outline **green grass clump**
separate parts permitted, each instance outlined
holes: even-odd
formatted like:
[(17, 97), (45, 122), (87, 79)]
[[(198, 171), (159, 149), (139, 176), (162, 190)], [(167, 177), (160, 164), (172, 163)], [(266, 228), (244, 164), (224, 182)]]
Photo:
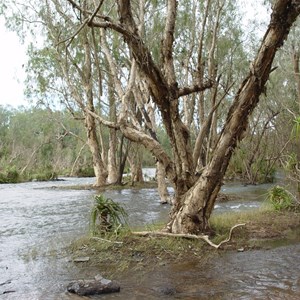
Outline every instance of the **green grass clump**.
[(127, 214), (124, 208), (119, 204), (113, 201), (112, 199), (104, 197), (103, 195), (96, 195), (95, 198), (95, 203), (91, 213), (91, 231), (92, 235), (102, 234), (108, 232), (113, 232), (118, 233), (118, 232), (125, 223), (126, 225)]
[(282, 187), (277, 185), (278, 186), (275, 186), (269, 190), (267, 195), (267, 199), (272, 205), (276, 211), (289, 210), (295, 210), (299, 209), (299, 204), (294, 197), (289, 191)]

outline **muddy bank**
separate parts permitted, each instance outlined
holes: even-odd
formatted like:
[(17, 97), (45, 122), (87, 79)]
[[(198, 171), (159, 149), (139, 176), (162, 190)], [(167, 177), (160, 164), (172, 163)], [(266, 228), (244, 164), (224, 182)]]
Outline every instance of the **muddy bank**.
[(300, 298), (300, 265), (294, 263), (299, 261), (300, 249), (300, 244), (275, 248), (270, 250), (255, 250), (243, 252), (229, 251), (214, 251), (206, 261), (194, 259), (186, 259), (186, 261), (169, 263), (164, 261), (150, 267), (143, 267), (142, 265), (137, 269), (132, 269), (115, 276), (118, 280), (121, 286), (121, 293), (113, 295), (103, 295), (100, 299), (198, 299), (288, 299), (295, 300)]

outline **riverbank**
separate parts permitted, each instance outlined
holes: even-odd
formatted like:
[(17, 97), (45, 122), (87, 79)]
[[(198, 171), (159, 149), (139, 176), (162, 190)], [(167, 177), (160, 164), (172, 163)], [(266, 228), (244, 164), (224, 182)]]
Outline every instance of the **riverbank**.
[[(196, 261), (204, 264), (215, 256), (218, 256), (220, 252), (229, 251), (240, 251), (244, 252), (256, 249), (262, 249), (267, 250), (277, 246), (287, 245), (300, 242), (300, 213), (287, 211), (283, 212), (277, 212), (268, 207), (264, 207), (260, 209), (246, 212), (220, 214), (213, 217), (211, 221), (211, 226), (214, 233), (210, 238), (213, 242), (217, 244), (226, 239), (232, 226), (241, 223), (246, 223), (245, 225), (235, 229), (232, 236), (231, 240), (223, 245), (220, 250), (214, 249), (204, 241), (174, 237), (154, 237), (150, 235), (145, 237), (136, 236), (129, 231), (123, 232), (120, 236), (110, 235), (98, 237), (85, 237), (73, 242), (69, 250), (70, 255), (84, 268), (95, 268), (101, 271), (102, 275), (115, 279), (119, 279), (126, 275), (133, 270), (145, 272), (150, 272), (155, 268), (186, 261)], [(146, 229), (149, 230), (158, 230), (163, 227), (158, 225)]]

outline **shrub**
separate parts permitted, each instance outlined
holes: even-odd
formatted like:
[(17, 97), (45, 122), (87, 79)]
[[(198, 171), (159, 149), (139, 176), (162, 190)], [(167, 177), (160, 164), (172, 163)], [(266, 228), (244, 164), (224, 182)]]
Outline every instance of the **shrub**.
[(20, 176), (18, 172), (15, 168), (9, 168), (1, 172), (0, 173), (0, 183), (16, 183), (20, 182)]
[(78, 168), (75, 172), (75, 176), (80, 177), (94, 177), (95, 175), (93, 167), (82, 167)]
[(91, 231), (93, 235), (98, 234), (109, 232), (114, 232), (118, 233), (118, 230), (122, 227), (123, 223), (126, 223), (127, 214), (124, 208), (119, 204), (113, 201), (112, 199), (104, 197), (103, 195), (96, 195), (95, 198), (95, 203), (91, 213)]

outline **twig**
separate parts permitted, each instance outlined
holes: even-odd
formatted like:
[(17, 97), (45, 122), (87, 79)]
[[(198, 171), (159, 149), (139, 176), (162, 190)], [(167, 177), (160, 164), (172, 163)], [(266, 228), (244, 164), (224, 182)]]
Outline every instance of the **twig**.
[[(100, 9), (104, 1), (105, 0), (101, 0), (97, 7), (94, 11), (91, 16), (85, 19), (84, 21), (72, 36), (65, 39), (66, 40), (60, 41), (57, 45), (57, 46), (68, 41), (69, 39), (69, 41), (66, 47), (70, 47), (69, 46), (72, 42), (74, 39), (86, 25), (91, 23)], [(78, 6), (77, 6), (75, 2), (71, 1), (69, 1), (73, 6), (80, 10), (82, 9)]]
[(247, 224), (245, 223), (241, 223), (243, 224), (238, 224), (233, 226), (230, 230), (228, 238), (222, 241), (218, 244), (216, 244), (209, 240), (209, 239), (208, 235), (203, 235), (183, 234), (176, 234), (164, 232), (156, 231), (148, 231), (136, 232), (132, 232), (132, 234), (142, 236), (160, 236), (179, 237), (193, 239), (199, 239), (203, 240), (209, 244), (211, 246), (217, 249), (219, 249), (223, 244), (228, 242), (231, 240), (232, 236), (233, 229), (234, 229), (241, 226), (245, 226)]

